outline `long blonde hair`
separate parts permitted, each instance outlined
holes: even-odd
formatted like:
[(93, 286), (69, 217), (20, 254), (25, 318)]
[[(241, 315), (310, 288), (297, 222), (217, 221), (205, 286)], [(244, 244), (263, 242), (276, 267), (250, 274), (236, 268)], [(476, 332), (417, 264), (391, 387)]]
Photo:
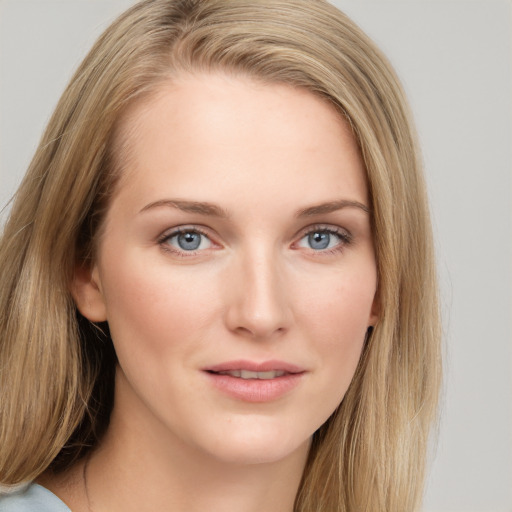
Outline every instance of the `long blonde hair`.
[(92, 326), (78, 314), (68, 288), (76, 264), (87, 265), (93, 257), (97, 233), (121, 169), (115, 135), (121, 114), (136, 100), (146, 97), (163, 81), (183, 72), (220, 70), (250, 76), (268, 83), (286, 83), (309, 90), (330, 102), (350, 124), (364, 160), (370, 194), (379, 283), (380, 321), (367, 340), (355, 377), (339, 408), (315, 434), (295, 506), (295, 512), (417, 511), (422, 497), (427, 441), (436, 412), (440, 378), (440, 338), (435, 271), (428, 208), (414, 131), (402, 89), (389, 63), (364, 33), (345, 15), (323, 0), (145, 0), (124, 13), (99, 39), (77, 71), (60, 100), (18, 193), (0, 241), (0, 483), (11, 484), (32, 480), (48, 468), (65, 469), (95, 446), (109, 422), (116, 360), (106, 326)]

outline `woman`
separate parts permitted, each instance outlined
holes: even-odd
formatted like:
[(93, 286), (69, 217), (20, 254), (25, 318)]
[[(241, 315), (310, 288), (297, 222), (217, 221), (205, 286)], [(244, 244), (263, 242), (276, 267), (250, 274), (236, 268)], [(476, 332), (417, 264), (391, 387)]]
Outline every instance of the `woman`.
[(435, 415), (439, 381), (439, 334), (435, 278), (426, 197), (411, 124), (401, 88), (387, 61), (352, 22), (325, 1), (145, 0), (125, 13), (104, 33), (79, 68), (58, 105), (14, 203), (0, 244), (1, 423), (0, 481), (5, 485), (34, 483), (0, 499), (1, 511), (30, 509), (87, 511), (120, 510), (412, 511), (420, 506), (428, 431)]

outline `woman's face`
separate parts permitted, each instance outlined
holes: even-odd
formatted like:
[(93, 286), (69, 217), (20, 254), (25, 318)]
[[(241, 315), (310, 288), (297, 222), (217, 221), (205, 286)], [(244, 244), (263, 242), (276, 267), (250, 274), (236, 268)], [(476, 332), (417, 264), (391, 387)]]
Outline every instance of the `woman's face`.
[(123, 175), (106, 217), (95, 265), (87, 276), (76, 274), (74, 296), (82, 313), (94, 321), (107, 319), (119, 361), (114, 415), (144, 436), (157, 437), (227, 462), (259, 462), (280, 460), (306, 448), (312, 434), (326, 421), (342, 400), (356, 369), (368, 327), (376, 322), (375, 292), (378, 285), (363, 164), (349, 128), (332, 107), (307, 91), (284, 85), (265, 85), (243, 78), (220, 75), (189, 75), (164, 85), (152, 99), (131, 109), (122, 126)]

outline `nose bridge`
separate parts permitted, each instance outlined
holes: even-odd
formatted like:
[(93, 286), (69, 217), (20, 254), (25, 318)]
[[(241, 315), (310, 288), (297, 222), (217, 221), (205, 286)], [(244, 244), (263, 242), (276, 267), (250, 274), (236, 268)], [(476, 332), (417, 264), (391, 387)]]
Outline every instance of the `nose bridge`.
[(240, 255), (238, 269), (233, 277), (234, 293), (228, 316), (231, 329), (260, 338), (268, 337), (276, 333), (285, 331), (289, 326), (291, 312), (287, 294), (287, 289), (279, 256), (271, 247), (260, 246), (249, 248)]

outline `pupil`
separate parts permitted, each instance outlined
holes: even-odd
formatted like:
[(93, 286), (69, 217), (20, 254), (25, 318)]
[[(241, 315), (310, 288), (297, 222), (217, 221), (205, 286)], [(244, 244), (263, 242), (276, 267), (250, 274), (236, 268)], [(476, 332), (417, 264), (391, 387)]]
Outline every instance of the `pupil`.
[(183, 233), (178, 236), (178, 243), (181, 249), (186, 250), (196, 250), (200, 245), (201, 241), (200, 234), (191, 232), (187, 233)]
[(317, 232), (309, 235), (309, 241), (311, 248), (319, 250), (324, 249), (328, 247), (330, 240), (330, 235), (327, 233)]

